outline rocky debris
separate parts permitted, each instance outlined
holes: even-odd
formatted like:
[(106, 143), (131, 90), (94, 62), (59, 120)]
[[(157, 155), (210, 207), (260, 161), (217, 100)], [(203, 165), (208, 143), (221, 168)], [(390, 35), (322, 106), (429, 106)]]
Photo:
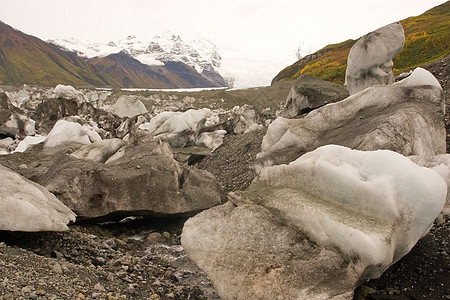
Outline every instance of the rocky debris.
[(261, 142), (266, 132), (266, 128), (238, 135), (229, 134), (225, 136), (223, 145), (207, 156), (195, 166), (210, 172), (215, 176), (222, 186), (225, 194), (231, 191), (242, 190), (246, 189), (255, 177), (255, 172), (251, 167), (256, 157), (257, 153), (261, 151)]
[(428, 230), (444, 205), (447, 189), (445, 182), (435, 172), (418, 166), (402, 155), (389, 151), (358, 151), (339, 146), (322, 147), (301, 157), (291, 164), (264, 168), (247, 190), (231, 195), (228, 203), (202, 212), (185, 223), (181, 239), (182, 245), (189, 257), (209, 275), (219, 295), (224, 299), (272, 299), (280, 296), (284, 299), (349, 299), (358, 283), (378, 277), (392, 264), (405, 255)]
[[(215, 300), (219, 299), (206, 275), (189, 261), (179, 243), (180, 225), (181, 220), (150, 219), (144, 220), (137, 220), (103, 225), (95, 225), (71, 226), (70, 231), (59, 233), (13, 233), (0, 231), (0, 291), (0, 299), (160, 299), (167, 300), (174, 299)], [(158, 233), (163, 237), (157, 242), (148, 242), (144, 237), (153, 233)]]
[[(70, 226), (71, 230), (60, 234), (69, 236), (64, 237), (57, 233), (35, 233), (28, 235), (0, 231), (0, 241), (7, 242), (0, 247), (0, 299), (32, 298), (36, 297), (34, 291), (39, 290), (40, 298), (57, 299), (96, 298), (105, 299), (110, 298), (145, 299), (150, 298), (159, 299), (218, 299), (217, 295), (207, 292), (213, 290), (208, 280), (201, 271), (184, 272), (190, 268), (189, 263), (179, 245), (178, 234), (176, 239), (167, 225), (161, 225), (157, 232), (151, 231), (147, 235), (145, 226), (138, 225), (132, 233), (125, 229), (118, 223), (114, 223), (108, 229), (114, 232), (114, 238), (98, 229), (104, 225), (90, 225)], [(388, 269), (379, 279), (368, 281), (362, 287), (365, 297), (357, 290), (355, 299), (410, 299), (415, 298), (448, 299), (450, 295), (448, 273), (449, 260), (446, 254), (450, 252), (448, 240), (450, 224), (448, 217), (439, 217), (430, 233), (420, 240), (410, 253)], [(205, 156), (202, 162), (193, 162), (196, 166), (212, 171), (227, 191), (246, 189), (254, 177), (253, 171), (248, 168), (256, 153), (260, 151), (261, 140), (265, 130), (259, 130), (240, 135), (232, 135), (237, 117), (228, 120), (228, 116), (219, 122), (227, 121), (222, 126), (227, 132), (223, 145)], [(107, 278), (107, 283), (103, 284), (103, 277), (98, 277), (103, 262), (107, 265), (113, 261), (114, 254), (108, 254), (106, 259), (99, 254), (96, 241), (112, 246), (105, 251), (127, 252), (129, 256), (140, 257), (144, 256), (137, 247), (142, 240), (151, 243), (149, 257), (154, 262), (158, 262), (161, 276), (157, 277), (157, 286), (165, 289), (158, 291), (153, 284), (153, 278), (143, 280), (150, 285), (144, 284), (134, 289), (134, 294), (129, 294), (128, 285), (121, 285), (123, 281), (119, 276)], [(1, 163), (37, 182), (60, 157), (74, 152), (80, 146), (67, 145), (43, 150), (41, 143), (22, 153), (0, 156)], [(253, 104), (258, 103), (273, 104), (270, 96), (265, 89), (228, 92), (234, 96), (228, 99), (225, 92), (215, 93), (214, 108), (231, 107), (244, 104), (237, 99), (244, 98)], [(169, 99), (159, 102), (156, 98), (145, 105), (158, 105), (156, 110), (164, 110), (166, 106), (184, 110), (194, 107), (209, 107), (209, 97), (212, 92), (206, 92), (183, 98), (180, 93), (170, 93), (168, 98), (176, 94), (179, 98)], [(444, 91), (444, 95), (448, 95), (448, 56), (427, 67), (438, 79)], [(22, 108), (34, 108), (43, 101), (39, 96), (43, 88), (29, 88), (31, 98), (27, 101), (21, 99), (22, 93), (13, 96), (7, 91), (9, 99), (22, 103)], [(103, 124), (110, 126), (110, 133), (124, 120), (109, 114), (99, 116), (105, 120), (98, 126), (104, 129)], [(43, 268), (44, 264), (34, 265), (43, 256), (51, 261), (51, 270)], [(73, 268), (68, 274), (61, 259), (72, 261)], [(51, 250), (59, 248), (58, 244), (78, 251)], [(282, 99), (278, 97), (275, 105), (284, 100), (289, 90), (290, 85), (283, 95)], [(179, 278), (178, 284), (170, 280), (172, 272)], [(94, 273), (77, 273), (86, 266)], [(20, 260), (12, 257), (13, 251), (20, 251)], [(61, 269), (64, 278), (51, 276), (53, 273), (60, 274)], [(73, 243), (64, 244), (78, 234)], [(78, 282), (85, 282), (84, 286), (79, 285), (75, 277), (80, 278)], [(142, 92), (139, 99), (146, 99), (146, 95)], [(445, 121), (448, 125), (448, 113), (447, 109)], [(56, 286), (54, 293), (49, 286)], [(46, 278), (41, 286), (40, 278)], [(169, 267), (168, 276), (163, 276)], [(35, 250), (37, 257), (29, 250)], [(22, 252), (18, 247), (28, 250)], [(176, 257), (184, 259), (173, 261)], [(184, 295), (180, 290), (188, 291)], [(159, 219), (154, 224), (162, 223)], [(152, 291), (146, 288), (151, 285)], [(136, 121), (143, 116), (137, 116)], [(78, 292), (72, 294), (72, 289)], [(154, 95), (159, 93), (148, 93)]]
[(36, 133), (35, 126), (35, 121), (27, 116), (23, 110), (14, 106), (6, 94), (3, 91), (0, 95), (0, 139), (10, 138), (14, 140), (17, 138), (23, 138), (28, 135), (33, 135)]
[(295, 82), (288, 95), (283, 109), (277, 115), (288, 118), (292, 118), (309, 112), (326, 104), (341, 101), (349, 96), (348, 90), (343, 86), (319, 79), (309, 75), (301, 75)]
[(368, 88), (363, 92), (353, 95), (339, 102), (326, 105), (309, 113), (304, 118), (296, 119), (277, 118), (268, 128), (262, 144), (262, 151), (258, 155), (257, 167), (290, 162), (307, 152), (327, 144), (333, 144), (342, 145), (353, 149), (366, 150), (388, 149), (406, 156), (413, 155), (432, 156), (446, 153), (445, 132), (443, 120), (443, 101), (442, 88), (432, 74), (418, 67), (408, 78), (388, 86), (375, 86)]
[(0, 183), (0, 230), (19, 231), (59, 231), (68, 230), (67, 223), (75, 221), (75, 214), (63, 204), (52, 194), (43, 187), (0, 165), (0, 169), (2, 176)]
[(37, 126), (38, 130), (41, 134), (47, 134), (53, 128), (57, 121), (65, 117), (71, 116), (78, 115), (78, 104), (76, 100), (72, 99), (54, 98), (43, 101), (36, 108), (32, 116), (33, 119), (37, 122)]
[(385, 85), (394, 83), (393, 64), (393, 59), (403, 48), (405, 41), (405, 37), (403, 28), (399, 21), (380, 28), (364, 36), (355, 43), (350, 50), (348, 57), (345, 81), (351, 96), (371, 86), (380, 84)]
[(95, 107), (91, 102), (83, 102), (79, 103), (76, 99), (54, 98), (49, 99), (44, 99), (32, 112), (32, 117), (37, 123), (38, 132), (41, 134), (48, 134), (58, 120), (73, 116), (78, 116), (79, 122), (88, 123), (93, 122), (100, 128), (97, 128), (98, 133), (105, 137), (115, 137), (115, 130), (121, 123), (123, 119), (118, 116)]
[(79, 219), (98, 218), (110, 215), (123, 217), (133, 215), (191, 215), (197, 212), (221, 203), (221, 190), (214, 177), (208, 172), (180, 164), (174, 160), (169, 146), (165, 143), (141, 140), (130, 142), (118, 155), (114, 155), (108, 159), (107, 164), (97, 162), (78, 159), (71, 155), (60, 156), (41, 179), (40, 183), (57, 196), (60, 200), (77, 213)]

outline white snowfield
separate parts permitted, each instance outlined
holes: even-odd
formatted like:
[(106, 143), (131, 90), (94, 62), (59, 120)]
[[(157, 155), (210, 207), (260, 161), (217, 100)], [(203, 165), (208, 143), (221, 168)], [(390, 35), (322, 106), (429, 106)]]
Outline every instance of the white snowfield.
[(67, 224), (75, 219), (76, 215), (45, 188), (0, 165), (0, 171), (2, 175), (2, 180), (0, 180), (0, 230), (19, 231), (30, 231), (34, 232), (41, 231), (61, 231), (68, 230)]

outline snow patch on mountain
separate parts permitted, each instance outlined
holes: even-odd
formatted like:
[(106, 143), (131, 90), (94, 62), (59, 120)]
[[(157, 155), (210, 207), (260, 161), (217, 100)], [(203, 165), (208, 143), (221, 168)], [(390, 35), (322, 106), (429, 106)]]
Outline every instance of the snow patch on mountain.
[(48, 41), (64, 49), (71, 51), (75, 51), (78, 55), (88, 58), (100, 56), (105, 56), (122, 51), (126, 51), (134, 58), (147, 65), (163, 65), (169, 61), (177, 61), (182, 62), (196, 69), (197, 72), (202, 73), (206, 70), (213, 72), (220, 68), (221, 58), (215, 45), (211, 42), (204, 40), (199, 40), (183, 41), (180, 36), (166, 31), (164, 34), (156, 36), (150, 41), (144, 41), (139, 39), (133, 35), (129, 35), (126, 39), (115, 42), (111, 41), (105, 44), (79, 40), (75, 39), (61, 39)]

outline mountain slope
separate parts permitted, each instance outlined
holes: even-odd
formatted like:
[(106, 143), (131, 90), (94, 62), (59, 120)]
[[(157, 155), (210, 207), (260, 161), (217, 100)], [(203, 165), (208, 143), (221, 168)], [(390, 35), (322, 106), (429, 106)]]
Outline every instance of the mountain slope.
[[(431, 9), (421, 15), (402, 20), (401, 23), (405, 31), (406, 42), (402, 51), (394, 60), (394, 72), (397, 74), (420, 66), (424, 66), (437, 59), (444, 57), (450, 53), (450, 1)], [(281, 80), (293, 80), (303, 74), (310, 74), (323, 79), (342, 84), (344, 83), (347, 57), (350, 49), (357, 40), (348, 40), (338, 44), (329, 45), (320, 50), (301, 59), (292, 65), (287, 67), (278, 73), (272, 81), (272, 83)]]
[(109, 85), (116, 86), (114, 80), (106, 74), (100, 72), (93, 66), (73, 53), (68, 53), (53, 45), (47, 43), (35, 37), (23, 33), (0, 21), (0, 81), (4, 84), (18, 84), (55, 85), (61, 83), (75, 85), (89, 85), (102, 86)]
[[(175, 72), (180, 77), (187, 81), (183, 83), (173, 83), (177, 87), (185, 87), (188, 81), (190, 86), (201, 87), (210, 87), (227, 86), (227, 83), (218, 71), (221, 59), (214, 44), (206, 40), (201, 40), (183, 41), (180, 36), (166, 31), (165, 35), (155, 36), (151, 42), (145, 42), (136, 38), (136, 36), (130, 35), (125, 40), (113, 41), (106, 44), (83, 41), (75, 39), (62, 39), (48, 41), (51, 43), (69, 51), (73, 51), (90, 60), (94, 59), (97, 63), (110, 55), (121, 52), (128, 53), (129, 56), (143, 64), (148, 66), (154, 71), (158, 72), (162, 70), (159, 66), (165, 68), (167, 72)], [(140, 67), (138, 72), (143, 71)], [(149, 85), (154, 85), (150, 81)]]
[(103, 57), (95, 57), (88, 60), (99, 69), (115, 78), (120, 86), (129, 88), (133, 87), (146, 88), (178, 88), (201, 87), (219, 87), (219, 85), (200, 75), (197, 71), (185, 64), (180, 62), (168, 62), (164, 65), (159, 65), (151, 66), (143, 64), (125, 51), (120, 52)]
[(181, 88), (204, 87), (217, 87), (224, 86), (225, 82), (221, 76), (210, 70), (208, 64), (204, 64), (201, 75), (196, 69), (181, 61), (172, 61), (168, 60), (156, 66), (148, 66), (135, 59), (127, 52), (121, 52), (102, 57), (93, 58), (89, 60), (85, 57), (80, 56), (79, 52), (66, 49), (54, 44), (45, 42), (36, 37), (24, 33), (0, 21), (0, 84), (26, 84), (52, 86), (59, 84), (67, 84), (75, 86), (89, 85), (94, 86), (129, 87), (140, 88)]

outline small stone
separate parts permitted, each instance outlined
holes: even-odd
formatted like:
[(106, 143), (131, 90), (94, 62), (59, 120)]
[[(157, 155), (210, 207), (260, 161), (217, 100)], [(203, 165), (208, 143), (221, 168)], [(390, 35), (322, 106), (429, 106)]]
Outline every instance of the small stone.
[(44, 296), (46, 293), (46, 291), (41, 289), (38, 290), (34, 293), (39, 296)]
[(34, 291), (34, 287), (30, 286), (26, 286), (21, 289), (22, 293), (30, 293), (33, 289)]
[(23, 164), (19, 165), (19, 168), (22, 169), (26, 169), (27, 167), (27, 165), (26, 164)]
[(113, 281), (115, 279), (115, 275), (113, 273), (109, 272), (106, 278), (108, 281)]
[(166, 294), (167, 297), (173, 299), (175, 298), (175, 296), (173, 292)]
[(102, 291), (104, 292), (106, 291), (103, 285), (99, 283), (98, 283), (94, 285), (94, 289), (98, 291)]
[(56, 250), (52, 250), (51, 255), (51, 257), (56, 258), (63, 258), (64, 256), (62, 253)]
[(81, 300), (85, 300), (85, 296), (81, 293), (78, 293), (77, 298)]
[(117, 249), (117, 243), (115, 239), (113, 238), (111, 238), (106, 240), (101, 244), (102, 246), (102, 248), (107, 249), (111, 248), (115, 250)]
[(387, 288), (387, 290), (388, 294), (392, 296), (393, 295), (397, 295), (401, 293), (398, 289), (392, 288)]
[(161, 299), (161, 297), (157, 294), (152, 294), (150, 297), (150, 299)]
[(52, 269), (55, 273), (59, 274), (62, 274), (63, 272), (61, 265), (59, 263), (55, 263), (57, 264), (53, 265)]
[(165, 231), (164, 233), (163, 231), (162, 237), (165, 239), (170, 239), (171, 238), (171, 234), (169, 232)]
[(97, 299), (101, 297), (101, 293), (95, 292), (94, 293), (93, 292), (91, 296), (93, 299)]
[(163, 237), (160, 233), (156, 232), (153, 232), (149, 234), (145, 239), (146, 242), (153, 243), (160, 241)]
[(29, 295), (29, 298), (32, 299), (38, 299), (39, 297), (35, 292), (31, 292)]
[(92, 264), (96, 266), (101, 266), (105, 264), (106, 260), (102, 257), (98, 256), (99, 257), (94, 257), (92, 260)]

